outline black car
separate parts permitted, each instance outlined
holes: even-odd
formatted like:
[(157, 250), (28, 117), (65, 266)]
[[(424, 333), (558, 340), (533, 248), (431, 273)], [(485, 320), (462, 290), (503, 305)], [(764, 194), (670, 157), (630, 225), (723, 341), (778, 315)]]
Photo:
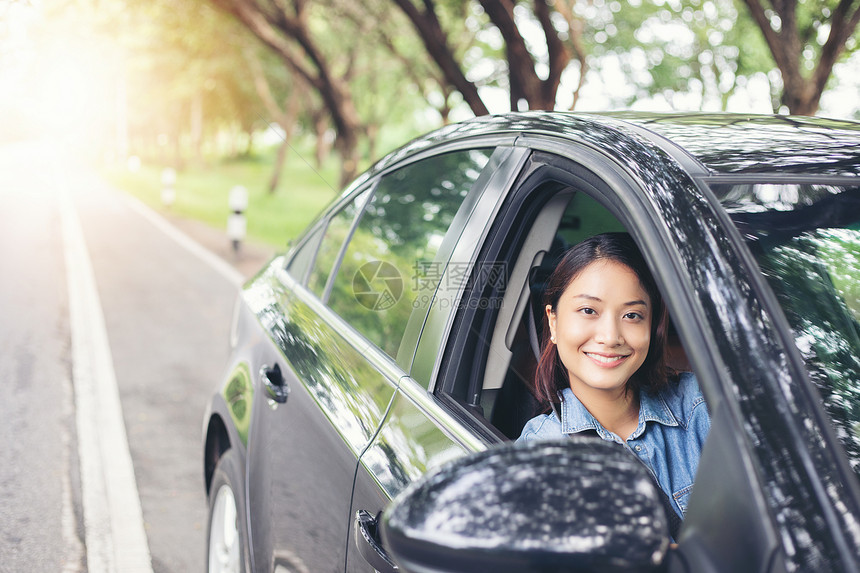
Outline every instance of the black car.
[[(205, 486), (210, 501), (209, 570), (302, 572), (433, 571), (860, 571), (860, 124), (812, 118), (706, 114), (579, 114), (530, 112), (480, 118), (443, 128), (392, 153), (348, 187), (290, 248), (245, 285), (236, 307), (229, 372), (211, 400), (204, 423)], [(540, 332), (542, 282), (563, 250), (593, 234), (622, 230), (630, 233), (645, 256), (669, 308), (672, 366), (696, 373), (713, 420), (680, 534), (672, 546), (652, 486), (634, 469), (593, 443), (511, 445), (536, 411), (532, 385)], [(595, 502), (586, 486), (601, 478), (606, 490), (634, 492), (620, 503)], [(552, 471), (561, 459), (571, 471), (565, 480)], [(506, 488), (505, 483), (547, 484), (542, 487)]]

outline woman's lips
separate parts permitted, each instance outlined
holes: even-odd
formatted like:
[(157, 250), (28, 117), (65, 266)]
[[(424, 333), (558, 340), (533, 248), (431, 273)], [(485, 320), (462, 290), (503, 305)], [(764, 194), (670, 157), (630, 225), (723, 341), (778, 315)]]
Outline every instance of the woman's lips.
[(601, 367), (613, 367), (620, 364), (631, 355), (618, 355), (620, 354), (610, 355), (597, 353), (585, 352), (586, 355), (596, 364)]

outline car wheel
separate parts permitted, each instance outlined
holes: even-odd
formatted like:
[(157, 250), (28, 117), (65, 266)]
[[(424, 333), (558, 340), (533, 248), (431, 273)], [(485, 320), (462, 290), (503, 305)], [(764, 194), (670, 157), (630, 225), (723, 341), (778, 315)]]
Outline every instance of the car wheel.
[(219, 460), (214, 472), (210, 495), (207, 554), (208, 552), (208, 573), (244, 573), (242, 537), (240, 527), (238, 506), (234, 492), (238, 482), (234, 476), (238, 475), (236, 456), (232, 450), (228, 450)]

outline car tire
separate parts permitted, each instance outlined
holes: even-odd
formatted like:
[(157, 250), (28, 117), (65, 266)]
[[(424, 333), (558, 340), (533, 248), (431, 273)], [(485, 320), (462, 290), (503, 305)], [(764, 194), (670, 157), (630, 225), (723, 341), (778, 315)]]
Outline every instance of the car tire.
[(227, 450), (220, 458), (215, 469), (210, 490), (207, 544), (207, 572), (212, 573), (245, 573), (244, 552), (244, 542), (242, 532), (239, 505), (236, 495), (240, 482), (238, 478), (240, 474), (237, 456), (233, 450)]

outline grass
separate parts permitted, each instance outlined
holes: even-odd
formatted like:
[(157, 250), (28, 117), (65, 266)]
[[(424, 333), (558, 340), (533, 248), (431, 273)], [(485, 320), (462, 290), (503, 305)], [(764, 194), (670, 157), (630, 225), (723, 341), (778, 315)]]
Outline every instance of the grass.
[[(334, 158), (319, 171), (292, 152), (288, 155), (278, 188), (271, 195), (267, 190), (273, 169), (274, 153), (270, 151), (257, 156), (211, 162), (207, 165), (189, 167), (177, 173), (175, 187), (175, 201), (169, 210), (180, 216), (202, 221), (216, 228), (225, 229), (230, 211), (228, 201), (230, 190), (238, 184), (248, 189), (247, 234), (249, 240), (270, 245), (281, 249), (301, 232), (338, 193), (339, 172)], [(161, 182), (162, 166), (144, 162), (140, 169), (134, 172), (121, 168), (108, 169), (103, 173), (110, 183), (157, 209), (164, 209), (161, 198)]]

